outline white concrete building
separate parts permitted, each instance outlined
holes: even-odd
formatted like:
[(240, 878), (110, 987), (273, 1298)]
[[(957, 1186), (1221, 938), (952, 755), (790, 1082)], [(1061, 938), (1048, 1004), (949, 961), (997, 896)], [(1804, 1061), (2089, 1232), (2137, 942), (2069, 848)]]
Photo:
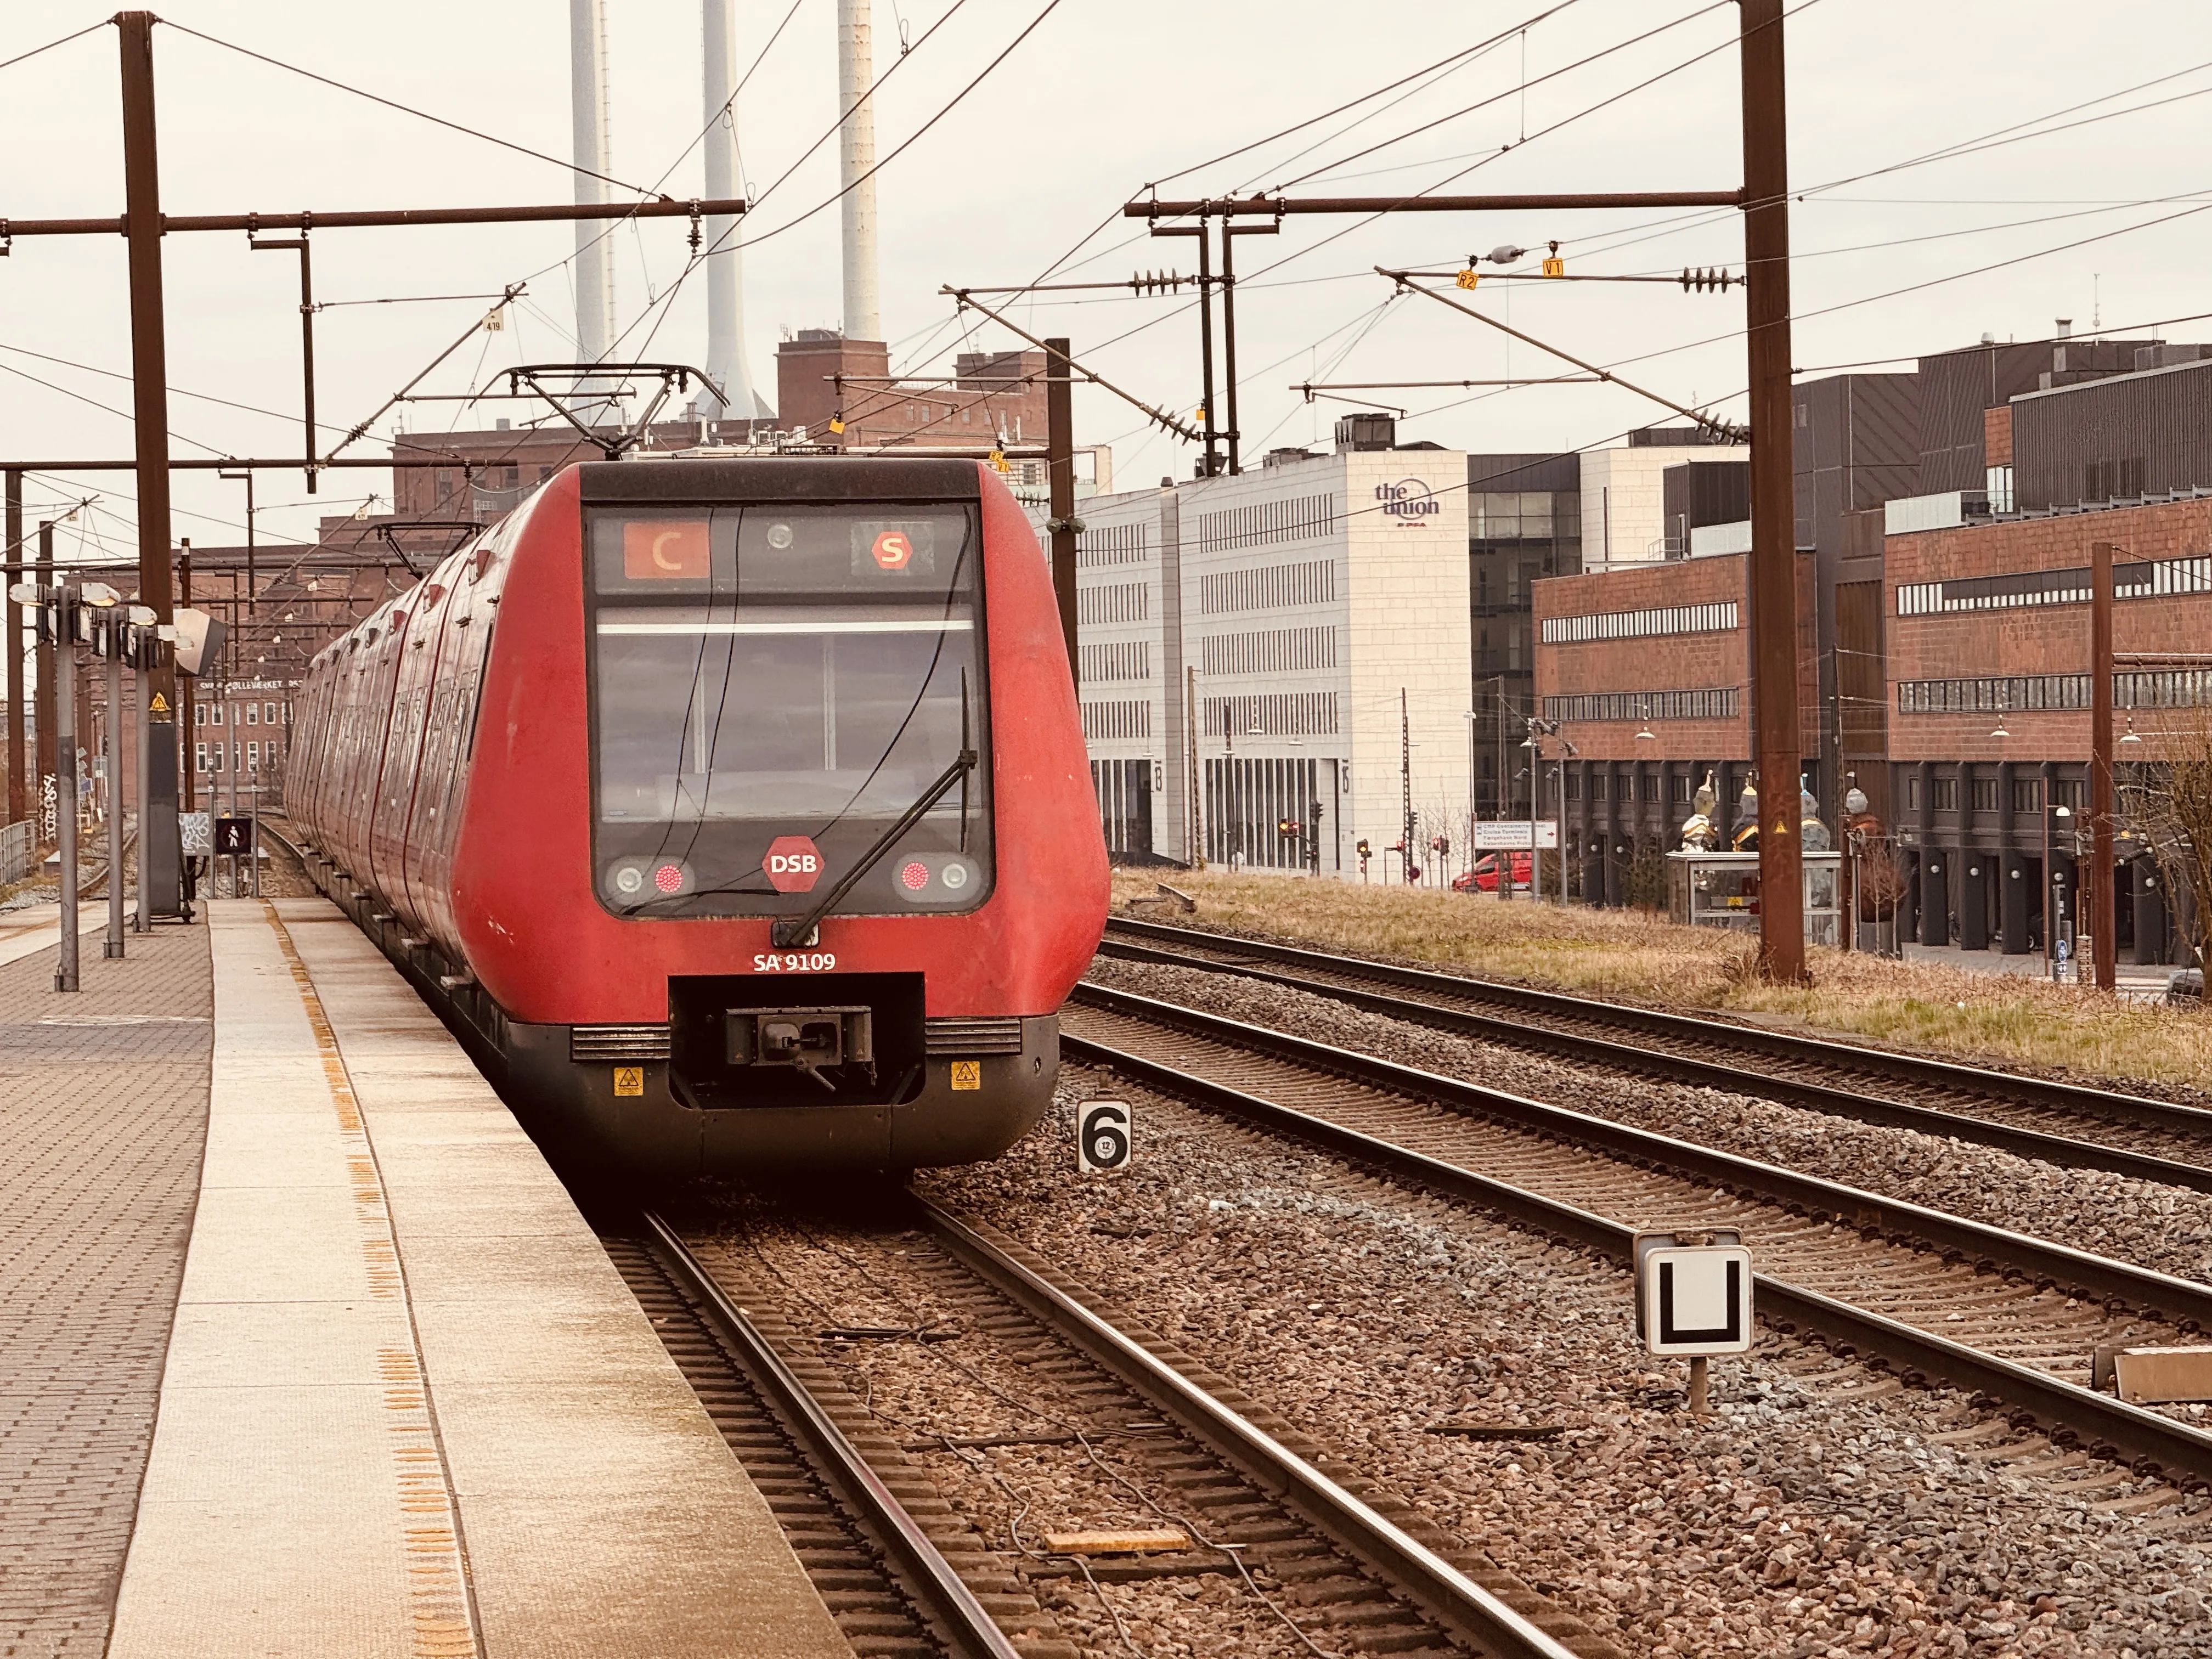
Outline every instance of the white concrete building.
[[(1468, 714), (1472, 674), (1466, 456), (1457, 451), (1364, 450), (1297, 459), (1228, 477), (1090, 500), (1079, 545), (1079, 675), (1084, 720), (1109, 846), (1122, 856), (1188, 861), (1195, 845), (1211, 864), (1297, 870), (1316, 854), (1322, 874), (1358, 879), (1359, 840), (1373, 846), (1375, 878), (1398, 870), (1383, 849), (1400, 841), (1408, 805), (1416, 820), (1416, 863), (1435, 864), (1422, 848), (1437, 834), (1459, 840), (1468, 801)], [(1285, 818), (1304, 826), (1301, 834), (1280, 834)]]
[[(1627, 446), (1583, 451), (1581, 459), (1583, 570), (1591, 572), (1661, 561), (1668, 556), (1663, 498), (1663, 475), (1667, 469), (1688, 463), (1743, 462), (1748, 452), (1739, 446), (1668, 444), (1662, 440), (1695, 428), (1650, 428), (1633, 434)], [(1686, 550), (1677, 547), (1673, 556), (1682, 557)]]

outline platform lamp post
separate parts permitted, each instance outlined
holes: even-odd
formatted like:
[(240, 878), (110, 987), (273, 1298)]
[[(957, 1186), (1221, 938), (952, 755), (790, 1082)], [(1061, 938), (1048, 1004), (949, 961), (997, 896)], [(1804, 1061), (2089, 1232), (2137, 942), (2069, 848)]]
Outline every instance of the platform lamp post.
[(2091, 919), (2094, 980), (2098, 989), (2110, 993), (2117, 987), (2116, 901), (2113, 890), (2113, 734), (2112, 730), (2113, 662), (2113, 544), (2100, 541), (2092, 546), (2091, 636), (2091, 761), (2089, 787), (2090, 872), (2081, 902)]

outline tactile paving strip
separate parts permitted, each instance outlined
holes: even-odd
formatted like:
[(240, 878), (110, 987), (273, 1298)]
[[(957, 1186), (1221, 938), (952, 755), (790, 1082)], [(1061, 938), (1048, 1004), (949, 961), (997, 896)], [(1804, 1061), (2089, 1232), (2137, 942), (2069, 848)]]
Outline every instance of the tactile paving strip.
[[(410, 1659), (477, 1659), (481, 1654), (453, 1493), (410, 1321), (409, 1345), (379, 1350), (398, 1503), (404, 1519), (411, 1619)], [(273, 904), (263, 907), (296, 986), (313, 1033), (345, 1151), (354, 1210), (371, 1294), (380, 1299), (404, 1300), (405, 1288), (383, 1183), (343, 1056), (313, 978)]]

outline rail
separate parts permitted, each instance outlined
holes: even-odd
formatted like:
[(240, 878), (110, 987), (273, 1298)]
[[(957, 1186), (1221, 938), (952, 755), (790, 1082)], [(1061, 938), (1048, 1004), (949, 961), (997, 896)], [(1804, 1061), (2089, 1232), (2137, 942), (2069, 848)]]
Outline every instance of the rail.
[(1162, 1406), (1221, 1455), (1286, 1501), (1327, 1536), (1381, 1571), (1440, 1623), (1504, 1659), (1573, 1659), (1569, 1650), (1330, 1478), (1079, 1301), (1004, 1251), (948, 1211), (923, 1197), (915, 1200), (927, 1222), (957, 1255), (1115, 1375)]
[[(2063, 1286), (2092, 1301), (2152, 1311), (2187, 1332), (2212, 1324), (2212, 1288), (1872, 1193), (1491, 1089), (1273, 1032), (1176, 1005), (1083, 985), (1071, 1001), (1169, 1030), (1181, 1030), (1459, 1116), (1499, 1121), (1624, 1167), (1670, 1170), (1702, 1185), (1746, 1194), (1792, 1213), (1788, 1225), (1802, 1228), (1802, 1216), (1828, 1217), (1872, 1240), (1901, 1239), (1946, 1260), (1962, 1261), (2039, 1284)], [(1799, 1323), (1905, 1370), (2000, 1398), (2124, 1461), (2142, 1459), (2193, 1480), (2212, 1480), (2212, 1433), (1791, 1281), (1763, 1273), (1758, 1279), (1767, 1316), (1789, 1328)], [(1064, 1031), (1063, 1054), (1072, 1060), (1107, 1066), (1127, 1079), (1300, 1139), (1620, 1260), (1630, 1255), (1632, 1224), (1216, 1080), (1127, 1047)]]
[[(983, 1285), (1008, 1299), (1188, 1431), (1191, 1437), (1378, 1577), (1391, 1596), (1403, 1596), (1444, 1632), (1492, 1659), (1575, 1659), (1565, 1647), (1274, 1437), (950, 1210), (917, 1195), (910, 1197), (917, 1223)], [(664, 1218), (647, 1215), (653, 1247), (754, 1373), (762, 1377), (848, 1501), (887, 1540), (896, 1540), (902, 1568), (930, 1589), (934, 1611), (985, 1652), (1009, 1656), (1014, 1652), (955, 1572), (764, 1336)]]
[[(1444, 1030), (1486, 1042), (1541, 1052), (1852, 1119), (1960, 1139), (2063, 1167), (2101, 1170), (2133, 1178), (2212, 1193), (2212, 1165), (2092, 1138), (2114, 1127), (2212, 1158), (2212, 1112), (2192, 1107), (1826, 1042), (1332, 954), (1172, 929), (1172, 948), (1109, 937), (1100, 953), (1118, 959), (1224, 973), (1334, 999), (1377, 1014)], [(1931, 1092), (2017, 1107), (2077, 1132), (2065, 1133), (1867, 1092), (1864, 1081), (1873, 1073), (1897, 1080), (1913, 1076)], [(1747, 1054), (1859, 1082), (1842, 1087), (1744, 1066)], [(1703, 1059), (1654, 1042), (1721, 1052), (1723, 1060)], [(1413, 990), (1414, 998), (1364, 988), (1370, 984)], [(1512, 1014), (1477, 1012), (1485, 1002), (1510, 1007)], [(1864, 1065), (1867, 1054), (1908, 1069)], [(1264, 960), (1297, 971), (1257, 966)], [(1596, 1026), (1608, 1036), (1572, 1028)]]
[(658, 1255), (775, 1400), (848, 1506), (866, 1518), (912, 1587), (951, 1638), (957, 1659), (1019, 1659), (1021, 1656), (909, 1513), (747, 1316), (662, 1218), (649, 1212), (641, 1218)]

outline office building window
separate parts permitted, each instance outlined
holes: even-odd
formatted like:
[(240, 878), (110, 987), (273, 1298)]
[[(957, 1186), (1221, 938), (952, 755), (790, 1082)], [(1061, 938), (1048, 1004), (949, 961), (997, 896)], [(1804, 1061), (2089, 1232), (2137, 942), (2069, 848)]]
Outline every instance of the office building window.
[(1739, 606), (1735, 600), (1712, 604), (1654, 608), (1628, 611), (1544, 618), (1541, 624), (1541, 639), (1544, 643), (1572, 643), (1614, 639), (1648, 637), (1733, 630), (1738, 626)]
[[(1896, 615), (1904, 617), (2057, 604), (2087, 604), (2090, 598), (2091, 568), (2081, 566), (1913, 584), (1901, 584), (1896, 591)], [(2114, 564), (2113, 593), (2116, 599), (2212, 594), (2212, 555)]]
[(1079, 620), (1085, 624), (1098, 624), (1142, 622), (1148, 619), (1148, 586), (1139, 582), (1084, 588), (1079, 593)]
[(1200, 656), (1201, 672), (1207, 676), (1264, 673), (1336, 667), (1336, 630), (1331, 626), (1312, 628), (1264, 630), (1233, 635), (1202, 636)]
[(1200, 611), (1206, 615), (1332, 602), (1335, 596), (1334, 560), (1319, 560), (1203, 574), (1200, 579)]
[(1740, 704), (1738, 688), (1624, 693), (1581, 694), (1543, 698), (1545, 718), (1575, 724), (1613, 722), (1725, 719), (1736, 717)]
[(1143, 738), (1150, 736), (1150, 702), (1142, 700), (1087, 702), (1081, 704), (1082, 724), (1086, 739)]
[(1150, 525), (1141, 522), (1087, 527), (1078, 534), (1078, 563), (1079, 568), (1140, 562), (1147, 557)]

